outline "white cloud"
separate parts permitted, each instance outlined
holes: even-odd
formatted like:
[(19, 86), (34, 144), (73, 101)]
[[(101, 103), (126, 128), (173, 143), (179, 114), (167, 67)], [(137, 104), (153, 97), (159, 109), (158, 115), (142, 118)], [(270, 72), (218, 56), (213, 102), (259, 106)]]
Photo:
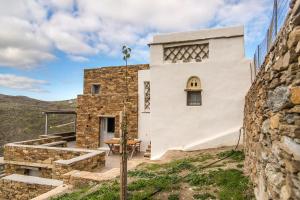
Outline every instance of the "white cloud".
[(137, 60), (147, 60), (147, 44), (151, 39), (153, 34), (165, 32), (184, 31), (210, 27), (218, 27), (244, 24), (248, 24), (247, 35), (248, 41), (261, 35), (263, 29), (256, 27), (264, 25), (268, 22), (265, 13), (271, 10), (272, 0), (189, 0), (112, 0), (61, 0), (37, 1), (0, 0), (0, 54), (0, 66), (6, 66), (24, 68), (30, 68), (38, 65), (39, 63), (53, 59), (56, 50), (66, 53), (70, 59), (79, 61), (88, 56), (99, 54), (105, 54), (119, 57), (121, 45), (125, 44), (129, 45), (137, 55), (132, 57)]
[(47, 82), (43, 80), (39, 80), (33, 79), (26, 77), (22, 76), (18, 76), (11, 74), (0, 74), (0, 86), (3, 87), (20, 90), (25, 91), (42, 93), (40, 92), (47, 92), (47, 90), (43, 89), (42, 86), (46, 84), (47, 84)]
[(72, 60), (76, 62), (84, 62), (89, 61), (89, 59), (85, 57), (81, 56), (79, 56), (69, 55), (68, 57)]

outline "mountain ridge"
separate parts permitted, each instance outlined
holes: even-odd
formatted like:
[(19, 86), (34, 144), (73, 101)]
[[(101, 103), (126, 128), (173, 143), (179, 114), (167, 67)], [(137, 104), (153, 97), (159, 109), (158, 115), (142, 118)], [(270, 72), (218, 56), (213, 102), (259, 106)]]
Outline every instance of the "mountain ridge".
[[(25, 96), (13, 96), (2, 94), (0, 94), (0, 154), (2, 154), (2, 146), (7, 143), (31, 139), (38, 138), (39, 135), (44, 134), (45, 118), (43, 111), (52, 110), (76, 110), (76, 99), (72, 99), (59, 101), (45, 101), (32, 98)], [(72, 122), (76, 119), (73, 115), (60, 115), (54, 114), (48, 116), (48, 122), (49, 126), (48, 129), (50, 133), (69, 131), (73, 130), (74, 123), (61, 127), (54, 126), (67, 123)]]

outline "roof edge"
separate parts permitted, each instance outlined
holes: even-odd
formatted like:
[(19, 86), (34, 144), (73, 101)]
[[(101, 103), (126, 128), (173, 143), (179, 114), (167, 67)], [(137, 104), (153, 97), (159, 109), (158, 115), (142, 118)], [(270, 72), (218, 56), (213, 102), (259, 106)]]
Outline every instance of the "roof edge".
[(163, 44), (168, 43), (172, 43), (187, 42), (194, 41), (211, 39), (226, 38), (239, 37), (243, 37), (244, 35), (244, 26), (233, 26), (235, 27), (230, 27), (214, 29), (201, 29), (203, 30), (185, 32), (171, 33), (155, 35), (153, 38), (153, 43), (152, 41), (149, 45)]

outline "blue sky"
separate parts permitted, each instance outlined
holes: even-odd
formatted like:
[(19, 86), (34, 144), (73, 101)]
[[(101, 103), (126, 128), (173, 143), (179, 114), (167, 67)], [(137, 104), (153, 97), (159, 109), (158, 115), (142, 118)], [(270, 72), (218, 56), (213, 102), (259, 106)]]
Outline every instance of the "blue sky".
[(124, 65), (121, 56), (121, 48), (125, 43), (133, 49), (129, 64), (148, 63), (149, 57), (147, 45), (154, 34), (172, 32), (197, 30), (205, 28), (215, 28), (239, 25), (245, 25), (245, 48), (247, 58), (252, 57), (255, 48), (262, 39), (270, 20), (270, 16), (272, 9), (272, 0), (166, 0), (77, 0), (50, 0), (46, 1), (38, 0), (27, 1), (23, 0), (0, 0), (0, 94), (22, 95), (44, 100), (60, 100), (73, 98), (82, 93), (83, 79), (83, 69), (103, 66)]

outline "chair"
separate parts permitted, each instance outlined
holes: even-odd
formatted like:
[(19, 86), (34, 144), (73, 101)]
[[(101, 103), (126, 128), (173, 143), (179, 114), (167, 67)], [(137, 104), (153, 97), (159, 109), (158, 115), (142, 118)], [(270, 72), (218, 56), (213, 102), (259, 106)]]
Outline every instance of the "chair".
[(115, 137), (111, 139), (116, 140), (118, 140), (119, 142), (119, 144), (114, 144), (113, 153), (119, 153), (120, 152), (120, 138), (115, 138)]
[(134, 141), (138, 142), (136, 145), (136, 152), (138, 152), (138, 154), (141, 150), (141, 140), (139, 139), (134, 139)]

